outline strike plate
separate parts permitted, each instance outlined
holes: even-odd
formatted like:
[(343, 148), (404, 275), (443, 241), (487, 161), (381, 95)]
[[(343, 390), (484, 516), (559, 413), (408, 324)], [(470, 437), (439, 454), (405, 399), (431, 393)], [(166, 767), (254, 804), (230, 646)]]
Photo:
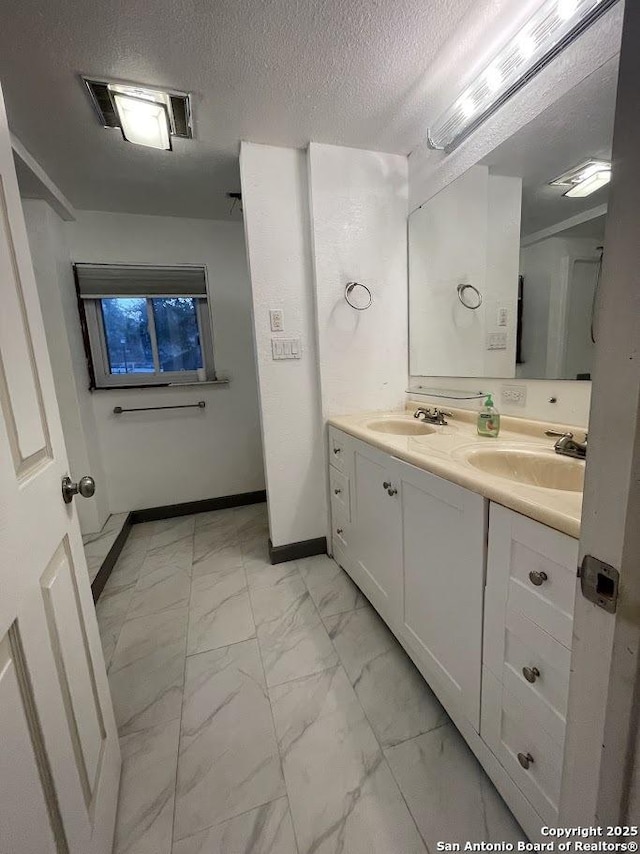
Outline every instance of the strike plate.
[(579, 571), (582, 595), (587, 599), (610, 613), (616, 613), (619, 587), (619, 570), (590, 555), (585, 555)]

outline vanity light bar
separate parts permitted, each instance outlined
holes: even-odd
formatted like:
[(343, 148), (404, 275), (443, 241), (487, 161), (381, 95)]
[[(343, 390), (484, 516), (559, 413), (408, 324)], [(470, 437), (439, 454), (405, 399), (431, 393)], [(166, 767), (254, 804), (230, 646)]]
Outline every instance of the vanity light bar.
[(427, 139), (430, 148), (450, 151), (454, 149), (509, 98), (525, 84), (581, 33), (618, 0), (546, 0), (526, 23), (428, 130)]

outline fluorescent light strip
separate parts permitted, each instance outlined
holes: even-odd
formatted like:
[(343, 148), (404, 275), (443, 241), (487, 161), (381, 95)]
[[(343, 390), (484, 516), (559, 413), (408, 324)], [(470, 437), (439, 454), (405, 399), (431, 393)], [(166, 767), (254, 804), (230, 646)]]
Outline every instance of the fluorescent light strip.
[(492, 60), (470, 85), (428, 130), (428, 143), (431, 148), (451, 151), (504, 102), (539, 71), (587, 27), (618, 0), (545, 0), (538, 10)]

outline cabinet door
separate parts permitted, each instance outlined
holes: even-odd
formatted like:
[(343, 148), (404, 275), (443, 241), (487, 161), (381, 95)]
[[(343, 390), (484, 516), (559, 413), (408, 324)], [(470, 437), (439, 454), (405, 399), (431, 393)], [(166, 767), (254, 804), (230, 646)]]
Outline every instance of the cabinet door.
[(352, 543), (357, 575), (356, 581), (378, 611), (394, 629), (401, 617), (402, 583), (399, 488), (390, 471), (391, 457), (363, 443), (357, 442), (354, 448), (353, 462), (354, 470), (352, 490)]
[(412, 650), (423, 674), (448, 708), (462, 714), (479, 731), (483, 599), (487, 513), (485, 499), (461, 487), (396, 460), (396, 478), (400, 483), (404, 569), (403, 637)]

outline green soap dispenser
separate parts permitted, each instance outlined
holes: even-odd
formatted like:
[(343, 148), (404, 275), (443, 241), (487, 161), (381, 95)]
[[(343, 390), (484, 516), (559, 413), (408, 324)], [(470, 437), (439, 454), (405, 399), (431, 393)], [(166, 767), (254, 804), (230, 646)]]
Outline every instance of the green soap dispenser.
[(500, 429), (500, 416), (493, 404), (492, 395), (488, 394), (485, 400), (484, 405), (478, 414), (477, 423), (477, 429), (478, 435), (488, 437), (498, 437)]

